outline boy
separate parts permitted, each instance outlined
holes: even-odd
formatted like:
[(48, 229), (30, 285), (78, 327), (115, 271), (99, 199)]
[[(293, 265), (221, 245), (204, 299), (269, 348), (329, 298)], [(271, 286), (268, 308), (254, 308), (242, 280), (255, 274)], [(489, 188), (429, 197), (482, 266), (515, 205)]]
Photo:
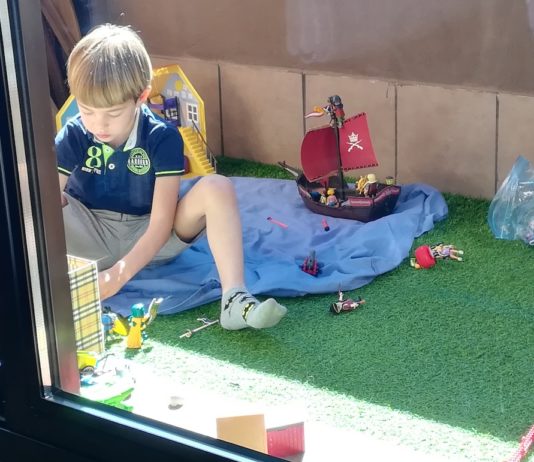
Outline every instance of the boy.
[(152, 68), (149, 56), (139, 36), (129, 28), (107, 24), (97, 28), (80, 40), (70, 55), (67, 64), (67, 77), (71, 93), (75, 96), (81, 113), (64, 126), (56, 137), (56, 150), (68, 253), (97, 261), (99, 268), (99, 286), (101, 298), (105, 299), (113, 295), (148, 263), (169, 261), (206, 233), (220, 277), (222, 293), (220, 324), (224, 329), (265, 328), (276, 325), (288, 310), (271, 298), (261, 303), (245, 289), (240, 219), (233, 184), (226, 178), (217, 174), (203, 177), (178, 201), (179, 178), (184, 172), (183, 140), (177, 130), (153, 115), (145, 104), (151, 88)]

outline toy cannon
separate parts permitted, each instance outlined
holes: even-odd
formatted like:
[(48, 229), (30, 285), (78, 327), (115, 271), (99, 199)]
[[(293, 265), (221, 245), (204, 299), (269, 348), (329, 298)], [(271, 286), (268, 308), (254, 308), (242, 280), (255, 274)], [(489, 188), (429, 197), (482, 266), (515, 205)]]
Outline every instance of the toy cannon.
[(303, 271), (313, 276), (317, 276), (317, 275), (319, 271), (319, 266), (316, 257), (315, 251), (313, 250), (312, 250), (301, 266), (302, 271)]

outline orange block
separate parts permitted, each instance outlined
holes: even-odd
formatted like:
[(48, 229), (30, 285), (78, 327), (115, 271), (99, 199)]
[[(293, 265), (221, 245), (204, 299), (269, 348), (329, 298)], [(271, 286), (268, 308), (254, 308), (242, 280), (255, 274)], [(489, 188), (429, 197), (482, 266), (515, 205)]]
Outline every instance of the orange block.
[(220, 417), (216, 419), (217, 434), (217, 438), (238, 445), (261, 452), (267, 453), (267, 440), (264, 414), (258, 414), (256, 415), (246, 415), (227, 417)]

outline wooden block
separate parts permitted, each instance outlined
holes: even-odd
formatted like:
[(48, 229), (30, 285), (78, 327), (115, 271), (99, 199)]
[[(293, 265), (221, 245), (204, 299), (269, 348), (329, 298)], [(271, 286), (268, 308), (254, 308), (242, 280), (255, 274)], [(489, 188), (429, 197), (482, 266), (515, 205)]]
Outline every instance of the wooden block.
[(263, 414), (257, 414), (255, 415), (246, 415), (227, 417), (220, 417), (216, 419), (217, 434), (217, 438), (225, 441), (255, 450), (260, 452), (267, 453), (267, 441), (265, 423), (265, 418)]

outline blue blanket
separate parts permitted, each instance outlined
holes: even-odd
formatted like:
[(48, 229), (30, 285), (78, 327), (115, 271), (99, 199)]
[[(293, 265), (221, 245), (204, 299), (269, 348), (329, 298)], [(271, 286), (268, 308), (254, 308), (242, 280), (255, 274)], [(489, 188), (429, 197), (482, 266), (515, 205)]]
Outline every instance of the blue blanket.
[[(394, 269), (408, 256), (414, 239), (433, 228), (434, 223), (445, 218), (448, 212), (446, 203), (440, 192), (425, 184), (404, 184), (394, 214), (366, 224), (352, 220), (330, 218), (312, 213), (303, 204), (294, 181), (235, 177), (231, 179), (235, 186), (240, 206), (246, 269), (245, 276), (247, 286), (254, 295), (299, 296), (307, 294), (334, 293), (340, 288), (345, 291), (355, 289), (370, 283), (376, 276)], [(205, 237), (168, 264), (146, 267), (116, 295), (104, 302), (114, 311), (129, 316), (131, 305), (138, 302), (149, 303), (153, 297), (164, 297), (159, 314), (170, 314), (193, 308), (218, 299), (221, 295), (219, 278)], [(311, 250), (315, 250), (321, 272), (315, 277), (303, 272), (300, 267)], [(182, 195), (188, 190), (195, 180), (182, 181)], [(325, 217), (331, 230), (325, 231), (321, 222)], [(267, 220), (268, 216), (288, 226), (284, 227)]]

